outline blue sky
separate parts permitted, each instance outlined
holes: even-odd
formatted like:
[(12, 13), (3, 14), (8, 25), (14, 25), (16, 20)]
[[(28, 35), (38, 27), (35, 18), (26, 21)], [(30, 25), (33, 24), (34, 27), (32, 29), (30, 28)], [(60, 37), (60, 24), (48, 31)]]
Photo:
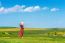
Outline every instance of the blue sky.
[(0, 0), (0, 26), (8, 26), (19, 27), (19, 24), (22, 20), (24, 22), (24, 26), (26, 27), (35, 28), (57, 28), (55, 27), (59, 28), (57, 27), (62, 28), (64, 28), (65, 26), (65, 0)]

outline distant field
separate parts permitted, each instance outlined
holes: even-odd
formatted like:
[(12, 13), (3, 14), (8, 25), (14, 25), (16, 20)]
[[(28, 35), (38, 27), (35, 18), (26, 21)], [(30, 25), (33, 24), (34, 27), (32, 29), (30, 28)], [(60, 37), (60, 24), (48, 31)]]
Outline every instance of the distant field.
[[(19, 31), (20, 28), (0, 28), (0, 31)], [(24, 30), (46, 30), (48, 29), (42, 28), (24, 28)]]
[(24, 35), (22, 39), (21, 40), (18, 36), (19, 28), (11, 28), (7, 27), (9, 28), (0, 28), (0, 43), (65, 43), (65, 35), (64, 37), (65, 33), (65, 29), (56, 29), (58, 28), (51, 29), (43, 28), (45, 29), (39, 28), (25, 28), (24, 33)]

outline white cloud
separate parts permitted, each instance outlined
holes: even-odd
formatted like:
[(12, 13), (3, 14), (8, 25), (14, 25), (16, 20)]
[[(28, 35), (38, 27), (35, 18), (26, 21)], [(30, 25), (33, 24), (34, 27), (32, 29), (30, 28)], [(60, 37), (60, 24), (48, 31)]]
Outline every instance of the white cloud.
[(40, 6), (36, 6), (32, 9), (35, 11), (40, 10), (42, 8)]
[[(25, 5), (19, 6), (21, 5), (15, 5), (15, 6), (8, 8), (0, 7), (0, 13), (4, 13), (17, 12), (33, 12), (43, 10), (49, 10), (49, 8), (47, 7), (34, 6), (26, 7)], [(60, 9), (56, 8), (51, 8), (53, 9), (50, 9), (50, 11), (58, 11)]]
[(48, 10), (50, 8), (46, 7), (41, 8), (44, 10)]
[(32, 12), (33, 8), (34, 7), (28, 7), (24, 9), (24, 12)]
[(0, 12), (3, 12), (4, 11), (4, 7), (1, 7), (0, 10)]
[(24, 12), (30, 12), (39, 11), (40, 10), (40, 6), (30, 6), (32, 7), (28, 7), (24, 9)]
[(59, 11), (61, 9), (57, 8), (53, 8), (49, 10), (52, 12)]
[(5, 11), (10, 12), (16, 12), (22, 8), (24, 7), (17, 5), (16, 5), (10, 8), (5, 9)]
[(23, 8), (25, 8), (25, 5), (20, 6)]
[(15, 12), (32, 12), (40, 10), (40, 6), (35, 6), (27, 7), (23, 5), (22, 6), (18, 5), (16, 5), (10, 8), (6, 8), (2, 7), (0, 9), (0, 13), (4, 13)]
[(22, 11), (25, 6), (16, 5), (10, 8), (6, 8), (2, 7), (0, 9), (0, 13), (6, 13), (13, 12), (17, 12)]

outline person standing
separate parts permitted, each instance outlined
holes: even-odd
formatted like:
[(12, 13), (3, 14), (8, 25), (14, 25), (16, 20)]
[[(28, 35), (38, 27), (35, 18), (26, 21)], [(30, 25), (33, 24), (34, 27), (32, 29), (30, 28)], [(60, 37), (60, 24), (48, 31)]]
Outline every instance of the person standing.
[(20, 30), (18, 34), (20, 38), (22, 38), (24, 33), (24, 22), (21, 22), (20, 25)]

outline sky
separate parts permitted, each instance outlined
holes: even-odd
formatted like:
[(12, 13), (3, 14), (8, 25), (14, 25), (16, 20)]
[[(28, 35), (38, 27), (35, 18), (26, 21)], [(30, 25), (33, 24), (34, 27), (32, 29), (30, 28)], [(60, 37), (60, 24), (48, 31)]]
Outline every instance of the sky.
[(65, 0), (0, 0), (0, 27), (3, 26), (15, 27), (19, 27), (19, 23), (23, 21), (24, 23), (24, 27), (33, 28), (65, 28)]

